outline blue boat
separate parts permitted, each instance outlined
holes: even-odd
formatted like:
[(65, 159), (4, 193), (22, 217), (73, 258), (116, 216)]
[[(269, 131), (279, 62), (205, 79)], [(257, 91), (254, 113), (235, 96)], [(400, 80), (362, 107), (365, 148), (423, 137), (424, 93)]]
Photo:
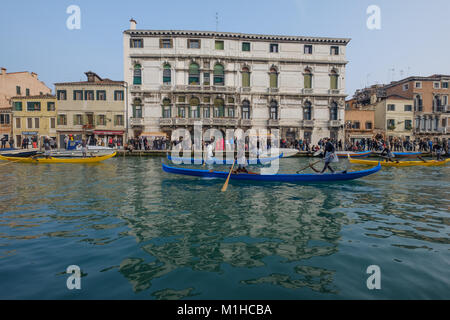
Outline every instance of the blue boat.
[(422, 152), (393, 152), (394, 156), (399, 157), (410, 157), (417, 156), (422, 154)]
[[(285, 174), (265, 175), (245, 173), (231, 174), (230, 177), (231, 180), (258, 181), (281, 182), (301, 182), (305, 183), (312, 182), (324, 182), (341, 181), (358, 179), (378, 172), (381, 168), (380, 162), (378, 165), (374, 167), (365, 170), (349, 172), (326, 173), (322, 174)], [(204, 170), (172, 167), (162, 163), (162, 170), (169, 173), (206, 178), (218, 178), (227, 179), (229, 172)]]
[[(205, 163), (208, 164), (223, 164), (221, 165), (227, 164), (231, 165), (233, 162), (233, 160), (212, 158), (209, 160), (191, 158), (175, 157), (168, 155), (167, 158), (170, 161), (176, 162), (181, 164), (196, 164), (200, 165)], [(283, 157), (283, 153), (280, 153), (279, 156), (273, 157), (266, 157), (251, 159), (246, 160), (248, 165), (259, 164), (267, 164), (275, 160)], [(238, 163), (235, 159), (234, 163)]]

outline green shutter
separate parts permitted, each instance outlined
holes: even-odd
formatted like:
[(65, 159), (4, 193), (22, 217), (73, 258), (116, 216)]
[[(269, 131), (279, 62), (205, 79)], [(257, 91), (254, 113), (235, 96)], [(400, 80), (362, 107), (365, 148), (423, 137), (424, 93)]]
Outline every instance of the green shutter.
[(245, 87), (250, 87), (250, 73), (248, 72), (243, 72), (242, 75), (242, 86)]
[(77, 115), (73, 115), (73, 123), (74, 125), (78, 125), (77, 120)]
[(224, 50), (224, 41), (215, 41), (215, 49), (218, 50)]
[(277, 80), (277, 74), (275, 73), (271, 73), (270, 76), (270, 88), (276, 88), (278, 87)]
[(338, 77), (336, 75), (332, 75), (330, 78), (330, 87), (332, 90), (336, 90), (338, 86), (337, 83), (338, 85)]
[(312, 86), (312, 78), (311, 74), (305, 74), (304, 77), (304, 88), (311, 88)]

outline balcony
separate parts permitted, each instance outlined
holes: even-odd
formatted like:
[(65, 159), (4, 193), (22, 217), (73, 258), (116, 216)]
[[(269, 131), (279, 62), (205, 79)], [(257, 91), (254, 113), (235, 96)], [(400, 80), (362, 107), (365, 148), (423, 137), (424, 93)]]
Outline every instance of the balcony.
[(330, 89), (329, 91), (328, 89), (328, 94), (336, 95), (334, 94), (340, 94), (340, 90), (338, 89)]
[(173, 125), (173, 119), (171, 118), (160, 118), (160, 126), (169, 126)]
[(170, 91), (172, 90), (172, 86), (170, 85), (161, 85), (160, 88), (161, 91)]
[(279, 89), (277, 88), (268, 88), (267, 91), (269, 93), (278, 93), (279, 91)]
[(141, 89), (141, 85), (131, 85), (130, 90), (133, 91), (140, 91)]
[(301, 89), (301, 92), (304, 94), (313, 94), (314, 90), (315, 89), (309, 88), (305, 88)]
[(314, 127), (314, 120), (303, 120), (303, 127)]
[(268, 122), (268, 126), (271, 127), (279, 127), (280, 125), (280, 121), (277, 119), (269, 119)]
[(182, 91), (199, 91), (203, 92), (204, 91), (209, 92), (213, 91), (218, 92), (232, 92), (237, 91), (235, 87), (222, 86), (200, 85), (195, 85), (191, 84), (189, 85), (179, 85), (175, 86), (175, 90)]
[(249, 87), (243, 87), (239, 90), (241, 90), (241, 93), (247, 93), (251, 92), (251, 88)]
[(130, 124), (132, 127), (135, 126), (144, 126), (144, 118), (130, 118)]
[(329, 122), (329, 126), (332, 127), (339, 127), (344, 124), (340, 122), (342, 121), (336, 120), (330, 120)]
[(213, 125), (224, 126), (237, 126), (238, 124), (238, 119), (234, 118), (214, 118), (212, 119), (212, 123)]
[(240, 121), (240, 125), (244, 127), (251, 127), (252, 125), (252, 120), (250, 119), (241, 119)]

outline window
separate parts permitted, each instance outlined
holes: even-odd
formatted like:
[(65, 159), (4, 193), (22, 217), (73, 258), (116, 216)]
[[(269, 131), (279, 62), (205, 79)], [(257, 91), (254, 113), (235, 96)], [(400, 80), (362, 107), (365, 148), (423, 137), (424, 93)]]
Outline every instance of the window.
[(278, 51), (278, 44), (270, 44), (270, 52), (273, 53), (277, 53)]
[(333, 90), (337, 90), (338, 88), (338, 74), (333, 70), (330, 75), (330, 89)]
[(188, 82), (189, 80), (189, 85), (199, 85), (200, 83), (200, 72), (199, 65), (196, 63), (191, 63), (189, 67), (189, 77)]
[(50, 127), (51, 129), (55, 129), (56, 127), (56, 119), (54, 118), (50, 118)]
[(123, 115), (115, 115), (114, 120), (114, 125), (117, 126), (123, 126), (124, 124)]
[(442, 97), (442, 106), (444, 106), (448, 105), (448, 97), (449, 96), (445, 95), (443, 96)]
[(14, 111), (22, 111), (22, 103), (21, 101), (18, 101), (14, 102)]
[(278, 105), (276, 101), (272, 100), (270, 104), (270, 119), (273, 120), (277, 120), (278, 118)]
[(313, 49), (312, 45), (305, 45), (304, 48), (304, 54), (311, 54), (313, 53)]
[(276, 69), (275, 68), (271, 68), (269, 73), (269, 77), (270, 83), (269, 82), (270, 88), (278, 88), (278, 74)]
[(16, 121), (16, 128), (21, 128), (21, 118), (17, 118), (15, 119)]
[(368, 130), (372, 130), (372, 122), (366, 122), (365, 125), (365, 129)]
[(39, 118), (34, 118), (35, 122), (35, 128), (39, 128)]
[(312, 116), (312, 111), (311, 104), (310, 102), (306, 102), (304, 106), (303, 111), (304, 120), (311, 120)]
[(395, 105), (393, 104), (388, 104), (387, 106), (387, 110), (390, 111), (395, 111)]
[(188, 48), (193, 49), (199, 49), (201, 46), (200, 40), (198, 39), (189, 39), (188, 38), (187, 43)]
[(209, 86), (210, 84), (210, 74), (209, 72), (205, 72), (203, 75), (203, 80), (204, 85)]
[(387, 122), (387, 128), (390, 130), (394, 130), (395, 128), (395, 120), (393, 119), (388, 119)]
[(224, 78), (224, 67), (220, 64), (216, 64), (214, 67), (214, 85), (223, 86), (225, 85)]
[(142, 118), (142, 103), (140, 99), (135, 99), (133, 103), (133, 118)]
[(230, 118), (234, 118), (235, 116), (235, 111), (234, 107), (229, 107), (228, 110), (228, 117)]
[(309, 89), (312, 88), (312, 74), (310, 70), (308, 69), (306, 69), (304, 73), (304, 88), (305, 88)]
[(338, 120), (338, 108), (337, 103), (333, 102), (331, 105), (330, 112), (330, 120)]
[(189, 102), (190, 106), (190, 117), (193, 118), (199, 118), (200, 116), (200, 109), (199, 104), (200, 106), (200, 101), (198, 98), (194, 97), (192, 98), (191, 98)]
[(17, 95), (21, 95), (21, 87), (20, 86), (16, 86), (16, 93)]
[(160, 39), (160, 48), (171, 48), (173, 47), (173, 43), (172, 39)]
[(360, 129), (360, 123), (359, 121), (356, 121), (352, 122), (352, 129)]
[(183, 107), (178, 107), (178, 117), (181, 118), (185, 118), (186, 116), (185, 108)]
[(97, 125), (104, 126), (106, 125), (106, 116), (104, 115), (97, 115)]
[(339, 47), (337, 46), (331, 46), (330, 49), (330, 55), (339, 55)]
[(180, 103), (184, 103), (185, 101), (185, 96), (179, 96), (178, 99), (179, 104)]
[(403, 87), (403, 91), (405, 91), (409, 90), (409, 84), (404, 84)]
[(41, 106), (40, 102), (27, 102), (27, 111), (39, 111), (41, 110)]
[(58, 90), (57, 93), (57, 99), (60, 100), (67, 100), (67, 91), (65, 90)]
[(26, 96), (30, 96), (30, 89), (27, 88), (26, 91)]
[(81, 90), (74, 90), (73, 93), (73, 100), (83, 100), (83, 91)]
[(139, 39), (131, 38), (130, 41), (130, 48), (143, 48), (143, 39)]
[(440, 83), (438, 82), (434, 82), (434, 89), (440, 89)]
[(203, 118), (210, 118), (210, 108), (208, 107), (204, 107), (203, 110)]
[(83, 125), (83, 115), (81, 114), (76, 114), (75, 116), (74, 114), (73, 123), (75, 125)]
[(8, 114), (0, 114), (0, 124), (9, 124), (10, 122), (10, 115)]
[(405, 130), (411, 130), (412, 128), (412, 120), (405, 120)]
[(242, 119), (250, 119), (250, 102), (248, 100), (244, 100), (243, 102), (242, 109)]
[(136, 64), (134, 67), (133, 78), (133, 84), (136, 85), (141, 85), (142, 83), (142, 73), (141, 66), (140, 64)]
[(47, 111), (55, 111), (55, 102), (47, 102)]
[(216, 98), (214, 101), (214, 117), (224, 117), (225, 115), (224, 104), (224, 100), (220, 98)]
[(67, 125), (67, 116), (63, 114), (59, 115), (58, 114), (57, 123), (59, 125)]
[(124, 91), (122, 90), (118, 90), (114, 91), (114, 100), (117, 101), (123, 101), (124, 99)]
[(405, 105), (404, 107), (404, 111), (407, 112), (413, 111), (412, 110), (412, 105)]
[(415, 82), (415, 88), (422, 88), (422, 82)]
[(423, 108), (423, 101), (421, 96), (420, 95), (416, 95), (414, 99), (414, 111), (422, 112)]
[(163, 84), (168, 85), (172, 84), (171, 83), (171, 68), (170, 64), (165, 64), (163, 68)]
[(203, 99), (204, 104), (205, 103), (209, 103), (210, 101), (210, 97), (208, 96), (204, 96)]
[(30, 128), (28, 129), (32, 128), (33, 120), (32, 118), (27, 118), (27, 128)]
[(447, 82), (442, 82), (442, 88), (448, 89), (450, 87), (448, 85), (450, 84)]
[(244, 51), (249, 52), (251, 49), (250, 43), (248, 42), (243, 42), (242, 45), (242, 51)]
[[(101, 101), (105, 101), (106, 99), (106, 91), (104, 90), (97, 90), (96, 95), (96, 99)], [(93, 90), (92, 92), (92, 98), (93, 96)]]
[[(94, 100), (94, 91), (92, 90), (87, 90), (83, 93), (85, 93), (85, 100)], [(98, 92), (97, 90), (97, 98), (98, 96), (99, 90)], [(99, 100), (98, 97), (97, 100)]]
[(233, 97), (228, 97), (227, 102), (229, 104), (234, 104), (234, 102), (235, 102)]
[(245, 67), (242, 70), (242, 87), (248, 88), (249, 86), (250, 88), (250, 75), (249, 68)]
[(170, 99), (166, 98), (163, 101), (163, 118), (170, 118), (171, 116), (171, 103)]
[(216, 40), (215, 43), (215, 50), (224, 50), (224, 41), (220, 40)]

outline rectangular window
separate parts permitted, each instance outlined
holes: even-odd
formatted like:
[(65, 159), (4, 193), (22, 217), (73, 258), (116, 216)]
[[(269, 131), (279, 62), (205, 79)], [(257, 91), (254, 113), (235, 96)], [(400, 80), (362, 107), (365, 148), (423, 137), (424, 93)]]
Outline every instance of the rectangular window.
[(228, 108), (228, 117), (233, 118), (235, 117), (235, 113), (234, 108)]
[(62, 114), (60, 115), (58, 115), (57, 122), (58, 125), (67, 125), (67, 116)]
[(339, 55), (339, 47), (337, 46), (331, 46), (330, 49), (330, 55)]
[(27, 111), (39, 111), (41, 110), (41, 106), (40, 102), (27, 102)]
[(203, 118), (210, 118), (210, 109), (209, 107), (205, 107), (204, 109), (203, 107)]
[(304, 54), (311, 54), (313, 53), (313, 49), (312, 45), (305, 45), (304, 48)]
[(26, 91), (26, 96), (30, 96), (30, 89), (27, 88)]
[(215, 50), (224, 50), (224, 41), (220, 40), (216, 40), (215, 43)]
[(360, 129), (360, 122), (358, 121), (354, 121), (352, 124), (352, 129)]
[(73, 124), (76, 125), (82, 125), (83, 123), (83, 116), (80, 114), (76, 114), (75, 116), (74, 114)]
[(58, 90), (57, 93), (57, 99), (60, 100), (67, 100), (67, 91), (65, 90)]
[(130, 48), (143, 48), (143, 39), (132, 39), (134, 38), (130, 39)]
[(183, 118), (185, 118), (185, 108), (183, 107), (178, 107), (178, 117)]
[(106, 91), (104, 90), (97, 90), (97, 100), (105, 101), (106, 99)]
[(170, 39), (160, 39), (160, 48), (172, 48), (173, 46), (173, 44), (172, 39), (168, 38)]
[(278, 44), (270, 44), (270, 52), (273, 53), (277, 53), (278, 51)]
[(405, 105), (404, 107), (404, 111), (407, 112), (413, 111), (412, 110), (412, 105)]
[(198, 106), (191, 106), (190, 109), (190, 118), (199, 118), (200, 116), (200, 111)]
[(106, 119), (105, 115), (98, 115), (97, 118), (97, 124), (101, 126), (105, 126), (106, 124)]
[(123, 121), (123, 115), (116, 115), (115, 118), (114, 122), (115, 126), (123, 126), (124, 122)]
[(16, 93), (17, 95), (21, 95), (21, 87), (20, 86), (16, 86)]
[(409, 90), (409, 84), (404, 84), (403, 87), (403, 91), (405, 91)]
[(387, 109), (389, 111), (395, 111), (395, 105), (393, 104), (388, 104)]
[(415, 88), (422, 88), (422, 82), (415, 82)]
[(22, 111), (22, 103), (21, 101), (18, 101), (14, 102), (14, 111)]
[(117, 101), (123, 101), (124, 99), (124, 91), (122, 90), (116, 90), (114, 93), (114, 100)]
[(200, 40), (198, 39), (189, 39), (188, 38), (187, 43), (188, 48), (193, 49), (199, 49), (201, 46)]
[(185, 102), (185, 96), (179, 96), (178, 98), (178, 102), (183, 103)]
[(442, 106), (444, 106), (448, 105), (448, 97), (449, 96), (445, 95), (443, 96), (442, 97)]
[(55, 102), (47, 102), (47, 111), (55, 111)]
[(35, 118), (34, 121), (35, 119), (35, 128), (39, 128), (39, 118)]
[(438, 82), (434, 82), (434, 89), (440, 89), (440, 83)]
[(27, 118), (27, 128), (30, 128), (28, 129), (32, 128), (33, 120), (32, 118)]
[(73, 100), (83, 100), (83, 91), (81, 90), (74, 90), (73, 93)]
[(210, 74), (209, 72), (205, 72), (203, 75), (204, 85), (210, 85)]
[(84, 91), (85, 95), (84, 94), (85, 100), (94, 100), (94, 91), (92, 90), (88, 90)]
[(442, 84), (442, 88), (447, 89), (450, 87), (448, 85), (450, 84), (447, 82), (443, 82)]
[(366, 122), (365, 127), (366, 130), (371, 130), (372, 128), (372, 122)]
[(412, 128), (412, 120), (405, 120), (405, 130), (411, 130)]
[(387, 128), (390, 130), (394, 130), (395, 128), (395, 120), (393, 119), (388, 119), (387, 122)]
[(164, 108), (163, 106), (163, 118), (171, 118), (171, 110), (169, 106), (165, 106)]
[(56, 119), (54, 118), (50, 118), (50, 127), (51, 129), (55, 129), (56, 127)]
[(21, 118), (16, 118), (16, 128), (21, 128)]
[(242, 45), (242, 51), (250, 52), (249, 51), (251, 50), (250, 43), (248, 42), (243, 42)]

